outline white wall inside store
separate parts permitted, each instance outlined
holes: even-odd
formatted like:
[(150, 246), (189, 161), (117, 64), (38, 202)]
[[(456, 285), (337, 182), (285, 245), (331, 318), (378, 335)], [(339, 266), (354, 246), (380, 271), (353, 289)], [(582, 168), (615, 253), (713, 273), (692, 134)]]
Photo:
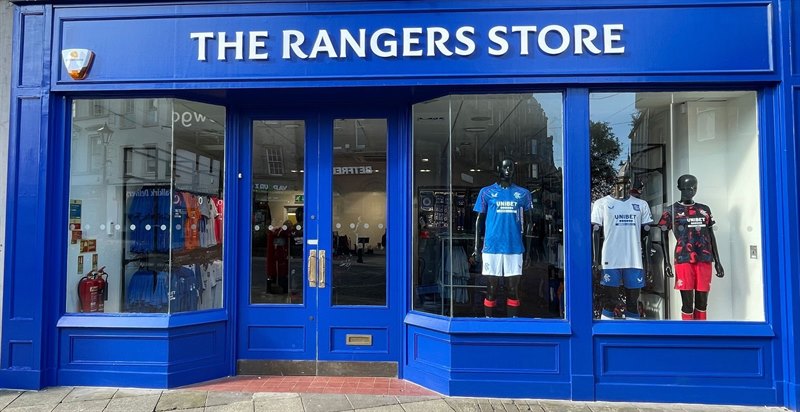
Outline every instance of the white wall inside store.
[[(765, 317), (763, 294), (763, 286), (760, 193), (758, 151), (757, 106), (754, 93), (747, 93), (740, 96), (721, 101), (691, 102), (674, 105), (671, 170), (671, 203), (681, 198), (675, 184), (680, 175), (688, 173), (698, 177), (698, 189), (694, 201), (710, 206), (715, 222), (715, 233), (721, 262), (725, 270), (725, 278), (713, 278), (708, 307), (708, 320), (736, 320), (763, 321)], [(681, 298), (678, 291), (673, 290), (671, 319), (680, 319)], [(754, 246), (758, 255), (751, 259), (750, 250)], [(674, 250), (674, 239), (669, 247)]]

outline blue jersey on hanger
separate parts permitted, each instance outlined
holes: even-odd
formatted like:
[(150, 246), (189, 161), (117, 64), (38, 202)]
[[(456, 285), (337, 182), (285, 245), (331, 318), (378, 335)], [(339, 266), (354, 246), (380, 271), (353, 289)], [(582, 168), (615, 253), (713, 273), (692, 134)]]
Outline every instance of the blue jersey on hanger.
[(496, 183), (480, 190), (476, 203), (473, 211), (486, 214), (483, 253), (492, 254), (522, 254), (524, 250), (522, 239), (522, 226), (523, 222), (521, 210), (530, 210), (532, 206), (531, 194), (528, 190), (513, 184), (506, 189)]

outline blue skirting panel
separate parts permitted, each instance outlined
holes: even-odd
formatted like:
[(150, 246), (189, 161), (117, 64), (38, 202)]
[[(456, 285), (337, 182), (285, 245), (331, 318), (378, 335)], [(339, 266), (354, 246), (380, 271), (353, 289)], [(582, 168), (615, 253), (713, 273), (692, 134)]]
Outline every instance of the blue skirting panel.
[(226, 358), (228, 349), (226, 345), (226, 321), (174, 328), (162, 329), (60, 328), (60, 365), (58, 376), (58, 385), (118, 386), (162, 388), (175, 387), (226, 376), (229, 370)]
[(568, 360), (569, 350), (569, 336), (505, 334), (488, 335), (482, 334), (447, 334), (415, 326), (408, 326), (408, 355), (404, 378), (451, 396), (475, 396), (531, 398), (568, 398), (570, 394), (570, 377)]
[(773, 379), (772, 360), (772, 342), (771, 338), (690, 337), (629, 337), (595, 336), (596, 363), (595, 368), (597, 400), (742, 404), (753, 405), (774, 405), (780, 403)]

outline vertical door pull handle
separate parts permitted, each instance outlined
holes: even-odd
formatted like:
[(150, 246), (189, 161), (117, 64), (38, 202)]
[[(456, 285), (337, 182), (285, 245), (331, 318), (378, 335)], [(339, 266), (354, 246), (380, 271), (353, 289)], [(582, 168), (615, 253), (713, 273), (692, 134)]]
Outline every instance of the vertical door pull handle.
[(308, 261), (308, 277), (309, 287), (317, 287), (317, 250), (312, 248), (309, 252)]
[(319, 263), (320, 269), (319, 288), (326, 288), (326, 258), (325, 260), (326, 250), (319, 250), (319, 258), (320, 262)]

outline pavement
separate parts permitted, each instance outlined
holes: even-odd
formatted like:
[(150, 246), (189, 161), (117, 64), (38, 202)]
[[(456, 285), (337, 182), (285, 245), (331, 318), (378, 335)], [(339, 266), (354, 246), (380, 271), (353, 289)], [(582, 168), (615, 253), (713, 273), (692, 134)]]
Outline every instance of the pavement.
[(522, 399), (497, 399), (436, 396), (409, 396), (267, 392), (233, 392), (200, 390), (193, 388), (162, 390), (96, 387), (53, 387), (38, 391), (22, 391), (0, 390), (0, 410), (20, 412), (79, 412), (150, 412), (159, 411), (224, 412), (327, 412), (341, 411), (378, 412), (512, 412), (524, 411), (547, 412), (644, 412), (667, 411), (700, 412), (787, 411), (783, 408), (682, 404), (586, 402)]

